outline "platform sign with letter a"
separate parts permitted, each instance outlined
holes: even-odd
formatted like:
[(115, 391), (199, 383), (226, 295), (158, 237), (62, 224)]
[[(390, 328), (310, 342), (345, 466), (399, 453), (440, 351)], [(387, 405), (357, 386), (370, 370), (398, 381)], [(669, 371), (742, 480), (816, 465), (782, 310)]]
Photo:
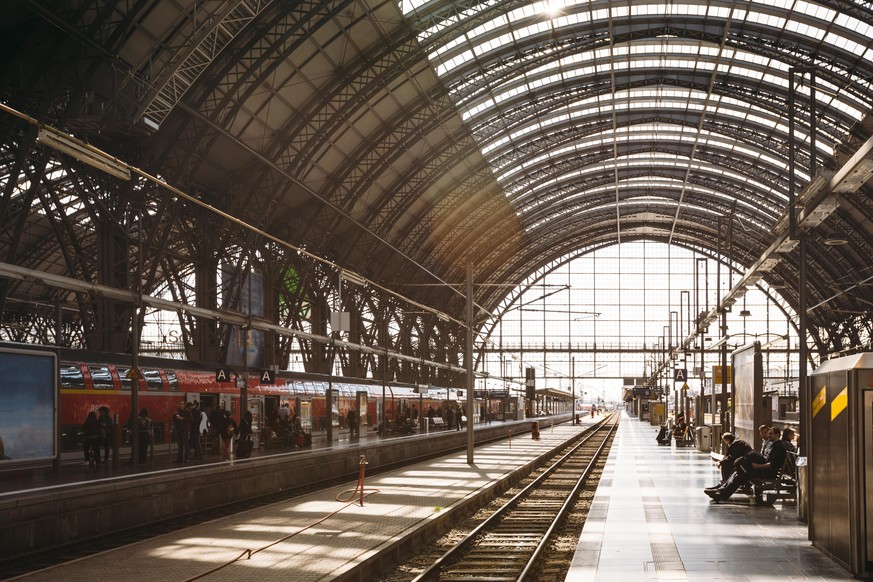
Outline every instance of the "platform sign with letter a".
[(685, 368), (679, 369), (678, 368), (674, 370), (674, 382), (686, 382), (688, 378), (687, 371)]
[(275, 372), (271, 370), (264, 370), (261, 374), (260, 379), (260, 383), (264, 385), (275, 385)]

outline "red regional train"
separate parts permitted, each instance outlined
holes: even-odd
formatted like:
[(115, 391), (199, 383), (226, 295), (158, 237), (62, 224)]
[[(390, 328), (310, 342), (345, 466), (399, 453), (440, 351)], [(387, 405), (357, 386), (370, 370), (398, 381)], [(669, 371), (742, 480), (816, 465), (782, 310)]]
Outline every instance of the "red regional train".
[[(346, 427), (346, 414), (353, 405), (360, 415), (359, 427), (378, 428), (384, 406), (385, 418), (392, 422), (413, 409), (426, 415), (430, 405), (438, 412), (447, 404), (458, 406), (458, 389), (432, 388), (425, 394), (419, 394), (413, 385), (392, 382), (385, 385), (371, 380), (282, 371), (275, 373), (275, 384), (261, 383), (263, 370), (253, 370), (248, 379), (247, 406), (253, 415), (256, 432), (264, 431), (278, 415), (279, 408), (287, 403), (292, 414), (299, 414), (305, 433), (326, 429), (326, 389), (333, 388), (333, 418), (335, 427)], [(56, 353), (58, 362), (59, 388), (58, 408), (61, 452), (81, 449), (82, 423), (90, 412), (106, 406), (123, 431), (122, 445), (128, 438), (126, 426), (131, 414), (132, 363), (130, 355), (99, 353), (47, 346), (0, 343), (0, 349), (29, 350)], [(217, 381), (217, 369), (182, 360), (141, 356), (138, 361), (139, 375), (138, 406), (147, 409), (153, 421), (155, 444), (166, 443), (171, 437), (172, 416), (181, 401), (199, 401), (202, 410), (209, 412), (223, 403), (238, 422), (240, 417), (240, 388), (243, 381), (239, 370), (228, 375), (231, 381)]]

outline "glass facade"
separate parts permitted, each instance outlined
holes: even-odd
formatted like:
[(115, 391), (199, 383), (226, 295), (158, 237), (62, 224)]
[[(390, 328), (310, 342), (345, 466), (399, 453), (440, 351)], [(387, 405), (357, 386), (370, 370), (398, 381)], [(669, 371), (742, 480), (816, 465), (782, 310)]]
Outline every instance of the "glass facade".
[[(698, 314), (712, 310), (739, 278), (738, 272), (729, 273), (727, 261), (719, 268), (717, 259), (685, 248), (648, 241), (639, 241), (612, 246), (581, 256), (569, 257), (530, 277), (507, 301), (501, 316), (492, 320), (485, 328), (483, 358), (477, 369), (488, 373), (487, 386), (496, 389), (505, 385), (521, 389), (525, 367), (535, 367), (538, 388), (572, 389), (588, 398), (619, 399), (621, 386), (648, 380), (667, 358), (668, 350), (679, 346), (675, 363), (669, 366), (671, 382), (673, 366), (687, 369), (689, 388), (695, 393), (711, 385), (712, 367), (720, 364), (720, 342), (727, 343), (729, 353), (737, 347), (757, 341), (768, 347), (764, 361), (765, 381), (777, 389), (796, 390), (797, 362), (797, 335), (781, 305), (777, 290), (762, 284), (748, 290), (727, 315), (727, 340), (713, 323), (703, 335), (696, 333)], [(699, 349), (703, 337), (703, 357)]]

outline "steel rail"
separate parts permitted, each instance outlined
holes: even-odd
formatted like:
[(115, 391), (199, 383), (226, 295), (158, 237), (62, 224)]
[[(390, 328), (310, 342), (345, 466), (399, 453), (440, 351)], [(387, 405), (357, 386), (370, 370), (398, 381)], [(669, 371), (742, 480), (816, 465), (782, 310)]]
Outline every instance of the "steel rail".
[[(532, 482), (505, 503), (460, 541), (447, 551), (411, 582), (421, 582), (440, 579), (443, 569), (457, 563), (464, 552), (476, 542), (488, 534), (489, 530), (496, 529), (512, 511), (516, 509), (521, 502), (529, 498), (550, 477), (598, 434), (602, 434), (601, 429), (607, 428), (607, 432), (585, 469), (575, 483), (571, 490), (564, 498), (561, 508), (550, 517), (551, 523), (542, 534), (536, 533), (540, 538), (534, 550), (520, 569), (517, 577), (511, 578), (484, 575), (480, 578), (473, 578), (469, 575), (463, 578), (445, 577), (446, 580), (458, 579), (507, 580), (512, 579), (520, 581), (530, 574), (533, 566), (553, 533), (556, 525), (568, 512), (585, 481), (589, 477), (607, 442), (617, 426), (616, 415), (614, 414), (586, 430), (579, 442), (571, 450), (564, 454)], [(606, 425), (611, 421), (611, 426)]]

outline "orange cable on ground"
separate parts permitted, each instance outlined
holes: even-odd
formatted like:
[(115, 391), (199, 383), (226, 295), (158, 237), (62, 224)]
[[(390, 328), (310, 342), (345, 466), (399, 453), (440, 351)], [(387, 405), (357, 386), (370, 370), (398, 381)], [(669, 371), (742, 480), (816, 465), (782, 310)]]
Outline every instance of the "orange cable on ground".
[[(359, 464), (359, 474), (358, 481), (354, 490), (346, 490), (337, 495), (335, 499), (341, 502), (349, 502), (354, 500), (356, 494), (360, 491), (360, 498), (359, 500), (360, 506), (364, 506), (364, 492), (365, 468), (368, 463), (367, 462), (364, 455), (361, 454)], [(351, 492), (351, 496), (347, 498), (342, 498), (340, 497), (350, 492)], [(371, 490), (369, 494), (378, 492), (378, 490)]]
[[(345, 502), (344, 506), (326, 515), (320, 519), (295, 532), (254, 550), (250, 549), (243, 550), (239, 555), (224, 563), (196, 576), (187, 579), (183, 582), (191, 582), (209, 575), (235, 563), (243, 558), (249, 559), (254, 555), (270, 548), (312, 528), (322, 523), (348, 507), (354, 502), (355, 494), (360, 491), (359, 503), (362, 507), (365, 494), (363, 486), (366, 461), (364, 455), (361, 455), (359, 477), (356, 487), (352, 492), (352, 496), (347, 500), (341, 500), (339, 496), (348, 491), (337, 495), (335, 500)], [(366, 493), (367, 496), (379, 492), (377, 488)]]

